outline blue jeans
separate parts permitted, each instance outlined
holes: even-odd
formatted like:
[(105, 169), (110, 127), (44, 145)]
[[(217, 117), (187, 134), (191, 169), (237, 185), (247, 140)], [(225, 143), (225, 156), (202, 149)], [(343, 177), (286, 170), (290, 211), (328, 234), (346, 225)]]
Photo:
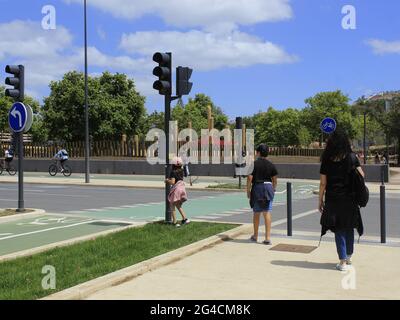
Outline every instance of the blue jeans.
[(339, 257), (340, 260), (344, 260), (346, 259), (353, 254), (354, 248), (354, 229), (345, 229), (347, 230), (343, 230), (337, 231), (335, 233), (335, 239), (337, 250)]

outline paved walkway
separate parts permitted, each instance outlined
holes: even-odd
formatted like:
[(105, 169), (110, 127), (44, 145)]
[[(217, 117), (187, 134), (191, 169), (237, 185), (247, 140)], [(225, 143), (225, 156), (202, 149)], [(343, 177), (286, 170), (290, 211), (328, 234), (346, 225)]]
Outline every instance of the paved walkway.
[[(210, 300), (217, 299), (379, 299), (400, 299), (400, 279), (399, 274), (400, 248), (396, 247), (363, 244), (355, 245), (354, 271), (340, 272), (335, 270), (336, 254), (335, 246), (333, 241), (322, 242), (321, 246), (311, 253), (306, 254), (271, 251), (266, 245), (250, 243), (244, 235), (237, 239), (217, 245), (213, 247), (119, 285), (95, 293), (87, 299), (147, 299), (154, 300), (165, 299), (169, 300), (182, 299)], [(317, 240), (308, 240), (281, 238), (274, 237), (274, 245), (281, 243), (315, 246), (319, 244)]]
[(391, 175), (390, 180), (391, 184), (398, 185), (400, 185), (400, 168), (391, 168), (390, 171), (391, 171)]

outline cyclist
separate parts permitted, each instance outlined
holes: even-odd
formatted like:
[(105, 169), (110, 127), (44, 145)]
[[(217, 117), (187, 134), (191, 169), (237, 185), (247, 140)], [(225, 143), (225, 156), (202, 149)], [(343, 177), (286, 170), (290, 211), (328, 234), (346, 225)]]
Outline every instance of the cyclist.
[(13, 160), (14, 156), (14, 153), (12, 149), (9, 149), (5, 151), (5, 169), (8, 170), (9, 170), (10, 166), (10, 164)]
[(68, 154), (68, 152), (64, 149), (62, 149), (58, 151), (54, 157), (54, 158), (57, 162), (57, 166), (59, 170), (61, 167), (61, 173), (65, 172), (64, 171), (64, 163), (69, 159)]

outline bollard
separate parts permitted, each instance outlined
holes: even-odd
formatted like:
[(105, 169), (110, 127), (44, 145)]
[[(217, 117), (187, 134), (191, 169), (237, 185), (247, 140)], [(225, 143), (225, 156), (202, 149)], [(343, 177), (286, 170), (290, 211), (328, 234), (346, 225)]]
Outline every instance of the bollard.
[(287, 182), (287, 236), (292, 236), (292, 184), (291, 182)]
[(386, 186), (382, 185), (380, 187), (380, 217), (381, 237), (381, 243), (386, 243), (386, 212), (385, 193), (385, 187)]

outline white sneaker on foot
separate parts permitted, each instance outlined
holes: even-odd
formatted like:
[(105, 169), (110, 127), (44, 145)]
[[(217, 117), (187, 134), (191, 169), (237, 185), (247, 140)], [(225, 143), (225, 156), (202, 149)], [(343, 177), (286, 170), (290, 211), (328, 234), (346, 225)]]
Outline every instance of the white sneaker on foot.
[(346, 264), (348, 265), (352, 265), (352, 259), (351, 261), (352, 256), (348, 256), (346, 260)]
[(348, 268), (347, 264), (338, 263), (336, 266), (336, 269), (340, 271), (347, 271), (348, 269)]

